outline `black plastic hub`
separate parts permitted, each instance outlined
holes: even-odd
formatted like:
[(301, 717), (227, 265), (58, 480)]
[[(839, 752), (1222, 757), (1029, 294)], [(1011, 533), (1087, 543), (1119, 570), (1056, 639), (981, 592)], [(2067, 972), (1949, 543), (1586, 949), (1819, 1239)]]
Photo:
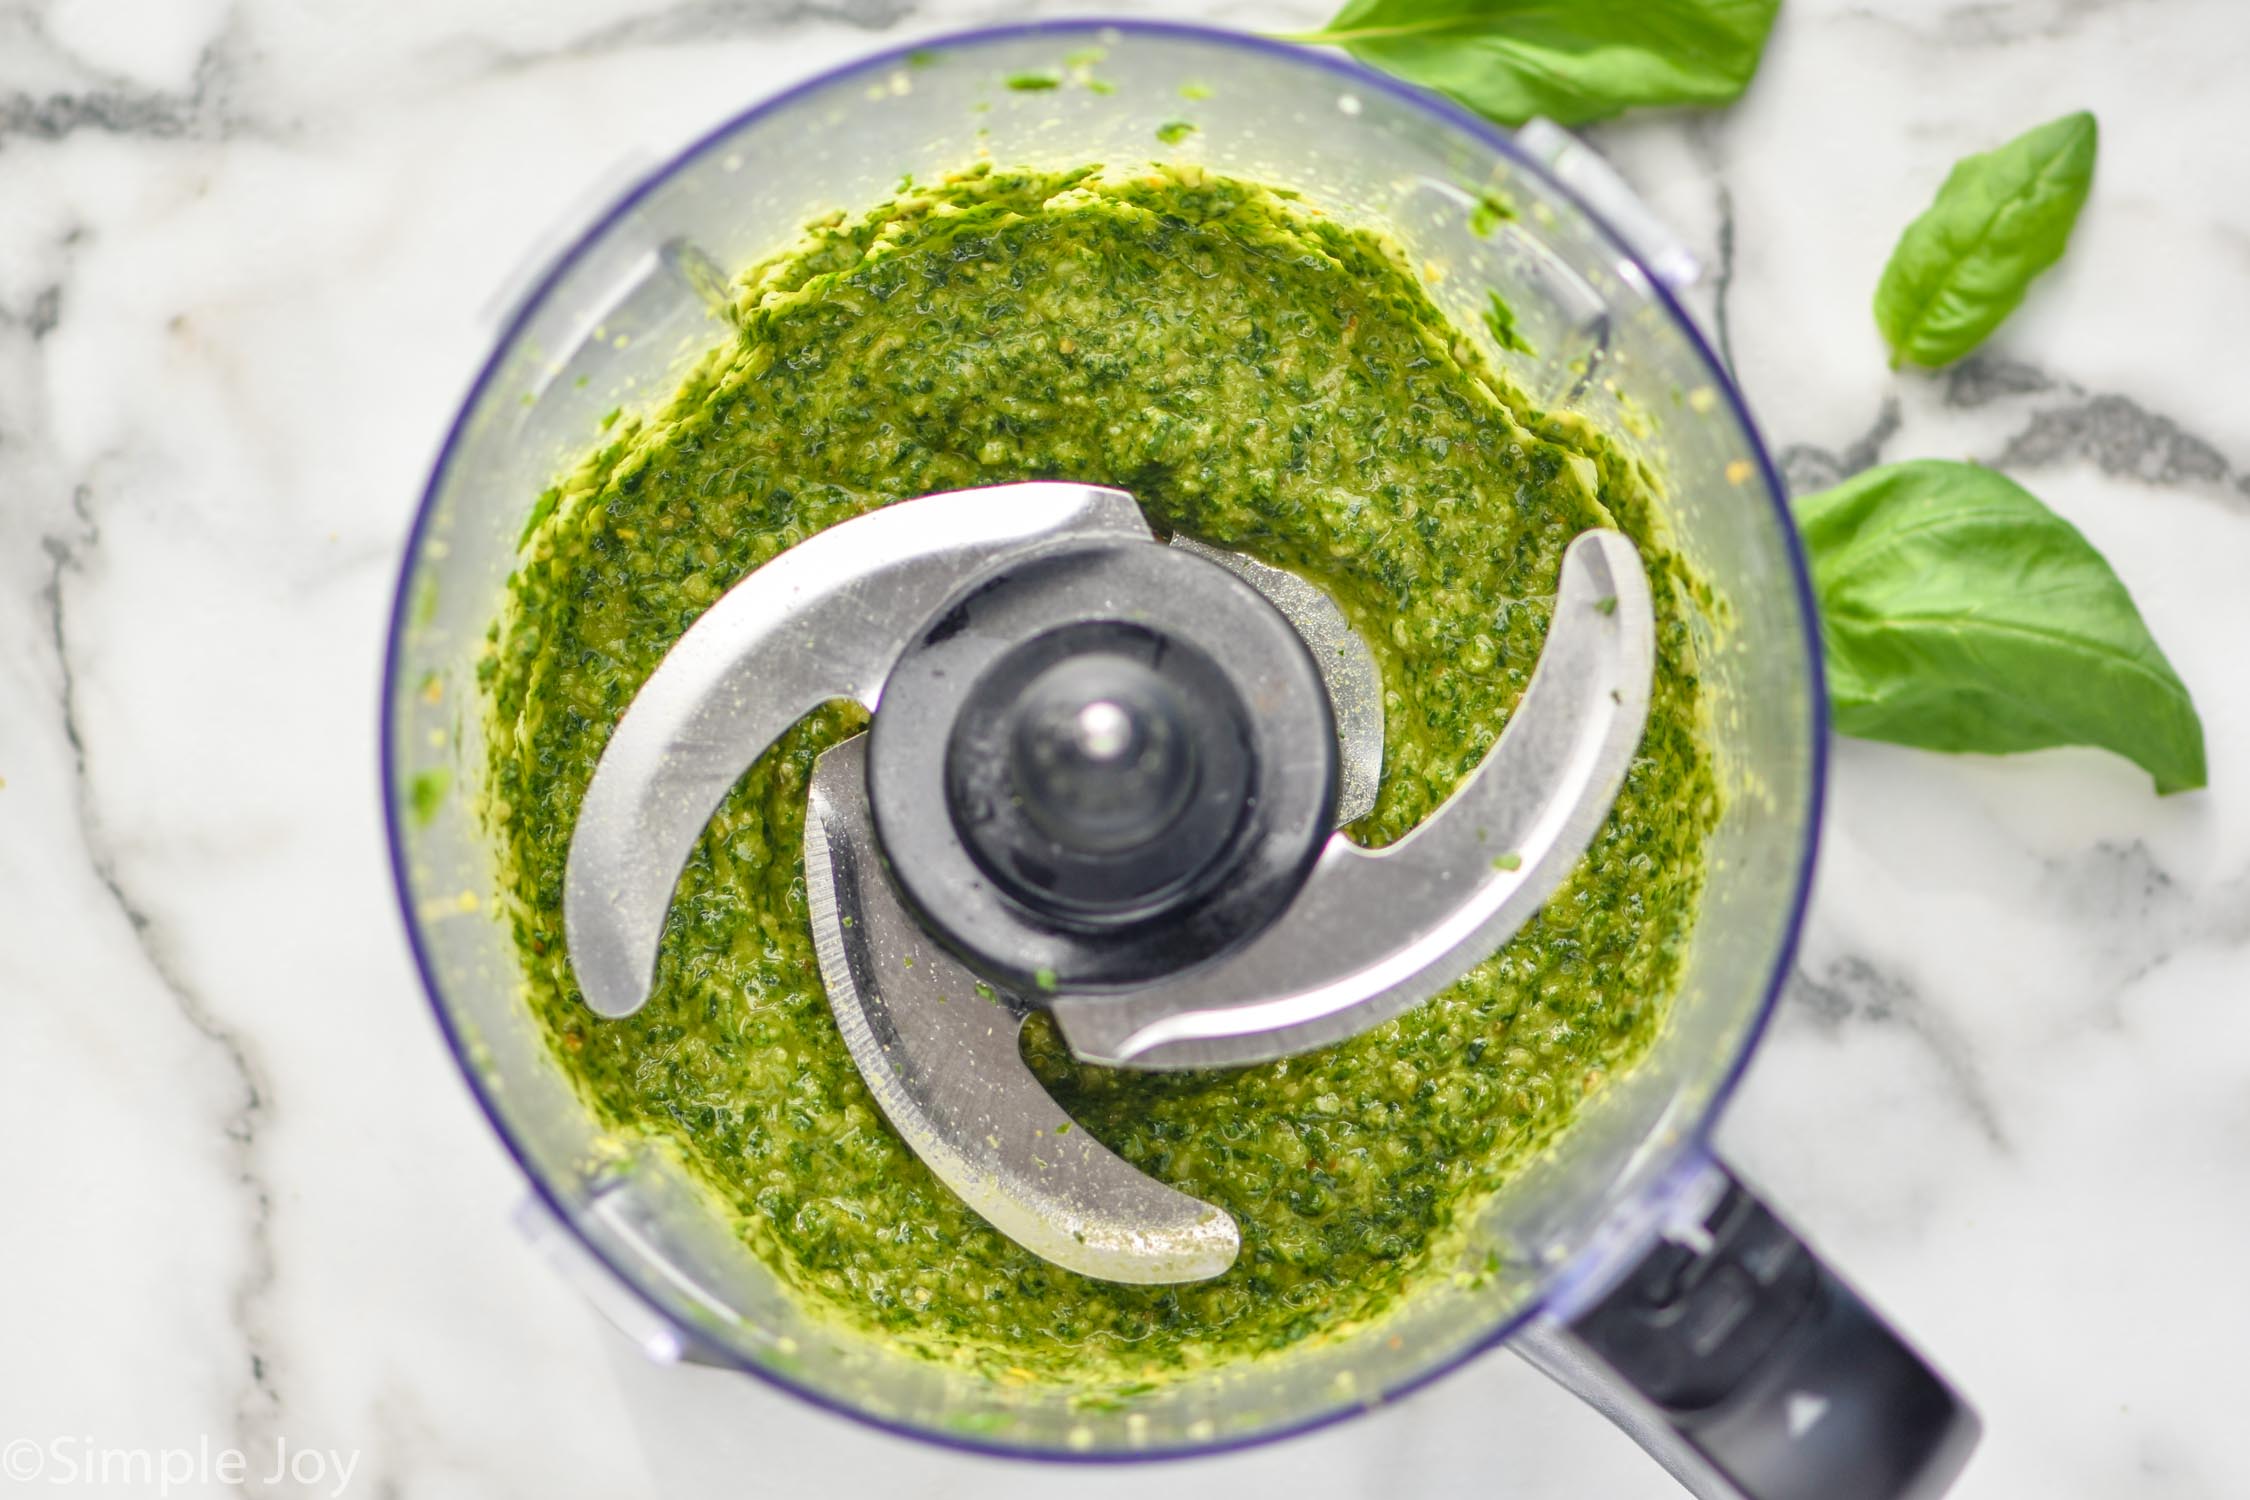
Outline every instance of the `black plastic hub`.
[(1253, 767), (1247, 711), (1224, 675), (1203, 651), (1141, 625), (1098, 621), (1060, 627), (1008, 651), (970, 690), (955, 721), (946, 759), (948, 808), (955, 828), (984, 872), (1027, 908), (1066, 925), (1114, 929), (1156, 916), (1198, 896), (1248, 811)]
[(878, 837), (893, 878), (926, 924), (973, 965), (1035, 1000), (1042, 991), (1136, 986), (1209, 958), (1262, 929), (1293, 897), (1332, 827), (1337, 779), (1335, 728), (1315, 664), (1293, 626), (1248, 584), (1209, 562), (1155, 543), (1103, 541), (1067, 545), (1004, 565), (959, 594), (910, 645), (887, 679), (871, 731), (867, 782)]

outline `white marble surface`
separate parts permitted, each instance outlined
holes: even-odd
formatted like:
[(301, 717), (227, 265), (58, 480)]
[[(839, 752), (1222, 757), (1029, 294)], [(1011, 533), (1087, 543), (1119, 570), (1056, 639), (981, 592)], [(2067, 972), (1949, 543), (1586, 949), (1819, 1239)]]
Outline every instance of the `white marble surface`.
[[(493, 292), (629, 146), (659, 151), (785, 81), (885, 38), (1004, 14), (979, 0), (54, 0), (0, 0), (0, 1131), (0, 1438), (75, 1451), (242, 1446), (252, 1493), (334, 1493), (334, 1483), (263, 1485), (277, 1449), (351, 1455), (353, 1495), (1029, 1495), (1063, 1482), (1091, 1494), (1667, 1496), (1669, 1484), (1630, 1447), (1511, 1358), (1491, 1357), (1400, 1407), (1302, 1442), (1154, 1473), (1058, 1474), (932, 1454), (710, 1372), (647, 1368), (528, 1255), (505, 1221), (519, 1188), (437, 1041), (391, 913), (373, 791), (375, 671), (391, 561), (437, 438), (490, 334)], [(2250, 1327), (2250, 425), (2241, 354), (2250, 328), (2249, 13), (2235, 0), (1791, 0), (1753, 95), (1728, 113), (1602, 129), (1596, 139), (1722, 274), (1703, 302), (1796, 481), (1912, 454), (1998, 460), (2107, 548), (2201, 702), (2215, 787), (2160, 803), (2131, 768), (2082, 752), (1986, 763), (1843, 745), (1816, 909), (1796, 990), (1722, 1138), (1745, 1166), (1975, 1393), (1990, 1430), (1962, 1496), (2166, 1500), (2250, 1495), (2241, 1346)], [(1889, 376), (1866, 307), (1887, 245), (1956, 155), (2079, 105), (2102, 115), (2102, 175), (2072, 253), (1982, 358), (1946, 378)], [(1204, 11), (1247, 26), (1317, 21), (1320, 6), (1276, 3)], [(171, 1493), (224, 1493), (208, 1473)]]

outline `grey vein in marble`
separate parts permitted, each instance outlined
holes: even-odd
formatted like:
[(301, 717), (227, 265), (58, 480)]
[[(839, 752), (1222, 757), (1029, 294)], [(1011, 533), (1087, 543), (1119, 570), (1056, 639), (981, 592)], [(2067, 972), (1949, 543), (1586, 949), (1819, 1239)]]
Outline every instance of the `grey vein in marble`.
[(2083, 853), (2041, 861), (2038, 897), (2071, 931), (2101, 933), (2102, 989), (2110, 998), (2105, 1013), (2113, 1023), (2118, 1018), (2115, 998), (2161, 966), (2198, 947), (2239, 948), (2250, 945), (2250, 868), (2211, 882), (2183, 880), (2162, 862), (2144, 839), (2101, 840)]
[(196, 65), (192, 87), (185, 92), (143, 88), (113, 77), (94, 76), (83, 80), (81, 86), (36, 92), (22, 88), (0, 94), (0, 149), (26, 141), (58, 142), (83, 132), (161, 140), (187, 138), (219, 140), (253, 127), (252, 119), (236, 109), (233, 96), (237, 73), (234, 38), (224, 33), (204, 48)]
[(1801, 442), (1783, 447), (1777, 460), (1786, 488), (1793, 495), (1803, 495), (1832, 486), (1881, 462), (1884, 448), (1898, 433), (1903, 421), (1901, 402), (1894, 393), (1883, 396), (1875, 418), (1865, 431), (1841, 449), (1832, 450)]
[(1935, 25), (1923, 27), (1897, 14), (1907, 8), (1898, 6), (1870, 6), (1861, 13), (1907, 28), (1937, 46), (2000, 50), (2034, 40), (2060, 41), (2072, 38), (2084, 20), (2119, 7), (2125, 0), (1971, 0), (1936, 9)]
[(2027, 423), (2011, 436), (1990, 462), (2001, 469), (2038, 468), (2074, 461), (2090, 462), (2104, 474), (2167, 488), (2228, 488), (2250, 495), (2250, 475), (2229, 462), (2217, 445), (2164, 414), (2121, 394), (2091, 390), (2065, 377), (2023, 362), (1978, 354), (1946, 374), (1942, 386), (1944, 402), (1959, 409), (1977, 409), (2011, 398), (2056, 398), (2049, 404), (2036, 404)]
[(1730, 378), (1736, 374), (1730, 314), (1730, 303), (1736, 271), (1736, 220), (1732, 190), (1721, 180), (1715, 189), (1719, 225), (1715, 236), (1717, 263), (1712, 275), (1712, 300), (1717, 351)]
[(756, 33), (766, 28), (793, 26), (815, 21), (836, 22), (871, 31), (883, 30), (914, 14), (914, 0), (682, 0), (674, 5), (597, 28), (564, 45), (558, 52), (565, 56), (589, 56), (625, 48), (725, 39)]
[(2204, 485), (2250, 493), (2250, 474), (2232, 465), (2214, 442), (2122, 395), (2093, 391), (2025, 362), (1991, 354), (1976, 354), (1943, 372), (1944, 404), (1958, 410), (1977, 410), (2011, 398), (2061, 395), (2059, 403), (2035, 409), (2029, 423), (2009, 438), (1996, 466), (2033, 468), (2075, 461), (2090, 462), (2105, 474), (2164, 487)]
[(2145, 410), (2125, 397), (2105, 394), (2080, 395), (2067, 405), (2035, 413), (2029, 426), (2013, 437), (1996, 461), (2001, 468), (2038, 467), (2076, 459), (2091, 462), (2105, 474), (2132, 478), (2157, 486), (2230, 485), (2250, 496), (2250, 475), (2236, 471), (2213, 444), (2161, 414)]
[(62, 285), (58, 282), (43, 286), (20, 312), (0, 306), (0, 328), (12, 327), (21, 328), (33, 344), (40, 342), (58, 325), (62, 308)]
[(274, 1197), (260, 1161), (259, 1134), (269, 1114), (271, 1093), (251, 1039), (219, 1018), (186, 977), (162, 928), (130, 888), (96, 798), (78, 700), (78, 683), (68, 629), (68, 584), (100, 547), (101, 535), (88, 488), (81, 484), (72, 494), (70, 511), (77, 524), (74, 533), (48, 535), (43, 544), (51, 565), (42, 595), (48, 617), (49, 641), (60, 679), (58, 718), (72, 758), (75, 817), (94, 877), (128, 928), (143, 958), (187, 1025), (208, 1041), (239, 1089), (238, 1105), (223, 1123), (233, 1175), (244, 1201), (244, 1268), (229, 1297), (231, 1318), (242, 1349), (232, 1442), (245, 1453), (261, 1457), (274, 1451), (280, 1439), (277, 1423), (283, 1405), (263, 1324), (263, 1305), (277, 1275), (272, 1229)]
[(1732, 306), (1737, 270), (1737, 216), (1733, 190), (1728, 180), (1724, 146), (1717, 123), (1707, 118), (1691, 118), (1684, 128), (1684, 136), (1692, 152), (1711, 179), (1716, 224), (1712, 235), (1713, 251), (1709, 273), (1712, 342), (1729, 377), (1737, 377), (1732, 321)]
[(1911, 981), (1863, 956), (1847, 955), (1832, 961), (1817, 974), (1800, 967), (1787, 992), (1791, 1016), (1806, 1018), (1831, 1035), (1852, 1024), (1899, 1028), (1914, 1039), (1934, 1062), (1956, 1106), (1994, 1150), (2004, 1154), (2012, 1149), (1998, 1106), (1982, 1079), (1972, 1044), (1940, 1008), (1930, 1005)]
[[(2250, 495), (2250, 473), (2232, 464), (2214, 442), (2123, 395), (2096, 391), (2021, 360), (1979, 354), (1938, 374), (1905, 376), (1937, 391), (1944, 407), (1971, 412), (2016, 401), (2032, 406), (2027, 417), (1983, 463), (2014, 474), (2078, 461), (2091, 464), (2104, 474), (2162, 488), (2205, 488)], [(1885, 450), (1904, 424), (1900, 396), (1888, 393), (1868, 429), (1840, 450), (1799, 443), (1783, 447), (1778, 460), (1792, 493), (1800, 494), (1833, 485), (1885, 460)]]

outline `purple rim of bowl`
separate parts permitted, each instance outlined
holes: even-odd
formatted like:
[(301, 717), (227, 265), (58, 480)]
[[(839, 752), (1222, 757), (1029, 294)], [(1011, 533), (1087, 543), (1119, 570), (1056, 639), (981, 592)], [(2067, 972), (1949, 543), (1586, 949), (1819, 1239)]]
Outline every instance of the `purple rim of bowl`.
[[(1771, 1020), (1793, 965), (1812, 885), (1826, 792), (1828, 706), (1811, 580), (1778, 473), (1734, 379), (1667, 286), (1602, 216), (1518, 149), (1510, 134), (1442, 97), (1335, 55), (1249, 33), (1185, 23), (1075, 16), (925, 36), (867, 54), (791, 85), (712, 128), (641, 179), (577, 237), (517, 302), (446, 433), (409, 531), (393, 594), (378, 715), (381, 791), (394, 888), (417, 972), (443, 1035), (479, 1107), (543, 1207), (604, 1267), (661, 1318), (673, 1321), (653, 1289), (605, 1255), (579, 1228), (574, 1216), (537, 1173), (469, 1060), (467, 1045), (446, 1007), (412, 910), (390, 717), (409, 615), (408, 582), (462, 428), (531, 314), (593, 242), (671, 175), (760, 117), (857, 75), (894, 68), (916, 53), (954, 50), (1031, 37), (1116, 33), (1230, 47), (1324, 70), (1355, 87), (1381, 91), (1432, 115), (1511, 161), (1574, 204), (1621, 258), (1632, 263), (1703, 363), (1746, 437), (1784, 539), (1804, 630), (1813, 733), (1804, 843), (1784, 929), (1762, 1000), (1731, 1063), (1706, 1103), (1694, 1132), (1676, 1146), (1666, 1170), (1708, 1148), (1708, 1137), (1740, 1083)], [(1008, 1445), (968, 1434), (916, 1426), (861, 1410), (775, 1370), (737, 1360), (682, 1328), (692, 1346), (817, 1407), (881, 1431), (958, 1451), (1005, 1458), (1070, 1463), (1139, 1463), (1237, 1452), (1321, 1429), (1405, 1397), (1506, 1341), (1543, 1309), (1551, 1284), (1479, 1338), (1370, 1401), (1353, 1401), (1251, 1434), (1144, 1452), (1085, 1453)]]

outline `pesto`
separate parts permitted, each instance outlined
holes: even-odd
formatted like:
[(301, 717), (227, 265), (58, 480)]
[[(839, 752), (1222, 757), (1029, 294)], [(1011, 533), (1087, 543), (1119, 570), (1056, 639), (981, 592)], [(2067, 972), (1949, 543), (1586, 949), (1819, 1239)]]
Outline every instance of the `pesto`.
[(1536, 351), (1518, 330), (1514, 310), (1498, 290), (1488, 292), (1487, 307), (1481, 319), (1496, 345), (1506, 351), (1535, 357)]
[[(541, 507), (485, 672), (492, 731), (483, 794), (534, 1010), (566, 1071), (612, 1129), (662, 1142), (702, 1177), (753, 1250), (810, 1302), (927, 1355), (1085, 1389), (1282, 1351), (1383, 1312), (1455, 1270), (1464, 1218), (1567, 1125), (1582, 1097), (1643, 1052), (1675, 986), (1718, 804), (1687, 620), (1696, 584), (1667, 544), (1646, 471), (1579, 419), (1535, 411), (1436, 310), (1395, 245), (1263, 188), (1182, 168), (1129, 173), (973, 171), (819, 225), (737, 285), (728, 335), (657, 410), (623, 416)], [(1025, 1052), (1079, 1126), (1159, 1178), (1231, 1211), (1244, 1235), (1237, 1266), (1205, 1284), (1135, 1288), (1082, 1279), (1025, 1253), (964, 1208), (892, 1134), (849, 1060), (819, 985), (807, 924), (800, 848), (805, 781), (813, 755), (860, 726), (856, 709), (816, 713), (750, 770), (707, 830), (675, 895), (651, 1004), (628, 1020), (601, 1021), (584, 1008), (566, 962), (559, 903), (575, 809), (610, 730), (669, 646), (736, 579), (816, 531), (899, 497), (1039, 476), (1115, 484), (1134, 493), (1158, 523), (1300, 572), (1333, 595), (1379, 658), (1388, 715), (1381, 798), (1353, 835), (1373, 844), (1397, 839), (1439, 803), (1497, 736), (1539, 656), (1563, 546), (1588, 526), (1619, 525), (1643, 546), (1657, 600), (1659, 665), (1648, 732), (1613, 815), (1582, 866), (1513, 942), (1440, 997), (1358, 1039), (1305, 1058), (1223, 1073), (1145, 1075), (1078, 1066), (1036, 1017)]]

